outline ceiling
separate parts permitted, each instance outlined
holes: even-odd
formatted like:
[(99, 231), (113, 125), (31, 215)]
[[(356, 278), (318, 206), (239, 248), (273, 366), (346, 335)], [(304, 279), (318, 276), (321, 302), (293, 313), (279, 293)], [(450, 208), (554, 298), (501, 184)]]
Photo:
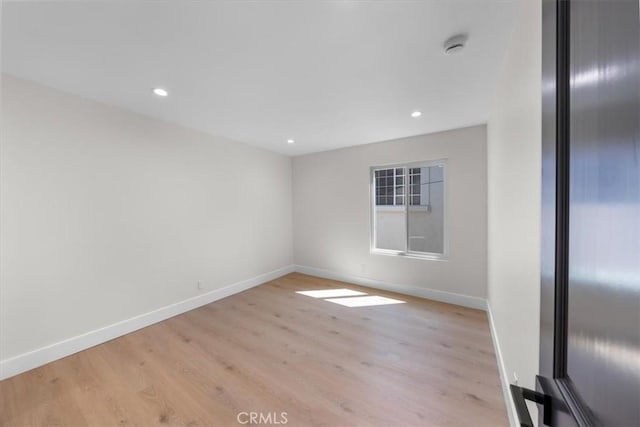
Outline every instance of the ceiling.
[[(2, 2), (2, 66), (3, 72), (123, 108), (288, 155), (301, 154), (485, 123), (520, 0), (428, 0), (420, 1), (178, 1)], [(461, 32), (470, 34), (466, 48), (458, 54), (444, 55), (442, 45), (448, 37)], [(168, 89), (169, 96), (161, 99), (152, 93), (154, 86)], [(423, 113), (419, 119), (409, 116), (414, 109)]]

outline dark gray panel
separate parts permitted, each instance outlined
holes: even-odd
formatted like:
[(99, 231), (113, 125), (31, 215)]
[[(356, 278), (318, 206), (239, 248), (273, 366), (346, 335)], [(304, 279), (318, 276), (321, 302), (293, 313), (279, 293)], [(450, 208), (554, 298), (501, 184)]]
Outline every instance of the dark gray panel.
[[(558, 194), (557, 187), (558, 176), (566, 176), (557, 170), (559, 166), (558, 153), (559, 146), (569, 144), (565, 136), (559, 137), (558, 112), (557, 104), (560, 98), (567, 99), (558, 95), (557, 79), (563, 77), (557, 75), (558, 65), (558, 38), (557, 29), (559, 20), (556, 0), (543, 0), (542, 11), (542, 177), (541, 246), (541, 290), (540, 313), (540, 374), (537, 378), (537, 389), (552, 398), (552, 425), (558, 427), (573, 427), (578, 425), (562, 391), (556, 381), (556, 373), (558, 362), (556, 352), (556, 326), (564, 320), (556, 318), (558, 311), (555, 304), (560, 304), (556, 294), (556, 283), (558, 279), (556, 272), (557, 218), (559, 205), (557, 201)], [(543, 420), (543, 406), (539, 405), (539, 420)]]
[(570, 161), (569, 276), (567, 373), (579, 397), (590, 410), (595, 421), (603, 425), (640, 426), (640, 42), (638, 0), (614, 1), (571, 1), (570, 71), (571, 75)]
[(554, 352), (555, 273), (555, 253), (556, 231), (555, 225), (556, 207), (556, 0), (544, 0), (542, 10), (542, 157), (542, 170), (541, 251), (541, 302), (540, 325), (540, 360), (539, 373), (549, 378), (553, 378)]

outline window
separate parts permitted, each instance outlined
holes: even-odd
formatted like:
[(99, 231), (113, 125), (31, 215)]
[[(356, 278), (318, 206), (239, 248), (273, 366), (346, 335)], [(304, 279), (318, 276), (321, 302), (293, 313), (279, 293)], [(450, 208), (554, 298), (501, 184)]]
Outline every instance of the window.
[(371, 168), (372, 184), (372, 251), (386, 254), (405, 255), (429, 258), (441, 258), (445, 253), (445, 186), (446, 160), (442, 160)]
[(375, 171), (376, 189), (376, 205), (383, 206), (401, 206), (405, 204), (404, 197), (404, 168), (392, 168), (388, 169), (380, 169)]

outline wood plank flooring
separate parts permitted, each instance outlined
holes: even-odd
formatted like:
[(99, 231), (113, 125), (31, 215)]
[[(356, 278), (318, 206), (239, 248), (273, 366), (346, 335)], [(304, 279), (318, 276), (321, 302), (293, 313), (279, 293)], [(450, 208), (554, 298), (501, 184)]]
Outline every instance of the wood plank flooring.
[[(289, 426), (499, 426), (508, 424), (487, 319), (484, 312), (295, 273), (0, 382), (0, 426), (142, 426), (165, 425), (188, 426), (241, 426), (251, 415), (238, 413), (261, 412), (264, 420), (284, 424), (283, 411)], [(407, 303), (353, 308), (302, 295), (295, 291), (346, 288), (401, 300)]]

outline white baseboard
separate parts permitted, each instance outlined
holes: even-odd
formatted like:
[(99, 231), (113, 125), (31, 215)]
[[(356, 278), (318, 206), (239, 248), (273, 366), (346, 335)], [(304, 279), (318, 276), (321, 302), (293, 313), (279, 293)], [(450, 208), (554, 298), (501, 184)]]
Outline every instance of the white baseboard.
[(368, 278), (360, 277), (302, 265), (295, 265), (295, 271), (301, 273), (329, 279), (343, 281), (373, 288), (385, 290), (424, 298), (428, 299), (477, 309), (486, 310), (486, 300), (483, 298), (464, 295), (426, 288), (416, 286), (390, 283)]
[(501, 383), (510, 426), (515, 427), (519, 426), (515, 405), (513, 401), (509, 387), (509, 377), (504, 363), (497, 333), (494, 322), (490, 304), (487, 300), (487, 305), (486, 309), (494, 348), (494, 352), (496, 356)]
[(101, 328), (4, 360), (0, 361), (0, 380), (16, 375), (113, 339), (169, 318), (270, 281), (294, 271), (294, 266), (290, 265), (264, 274), (175, 303)]

